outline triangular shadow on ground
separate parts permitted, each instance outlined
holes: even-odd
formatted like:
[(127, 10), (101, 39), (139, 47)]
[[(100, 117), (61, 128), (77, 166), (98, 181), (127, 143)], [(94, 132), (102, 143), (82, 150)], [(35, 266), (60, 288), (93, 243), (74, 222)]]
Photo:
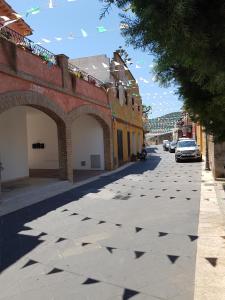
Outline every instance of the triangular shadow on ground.
[[(27, 229), (26, 223), (30, 222), (45, 215), (50, 212), (55, 210), (71, 202), (80, 200), (84, 196), (89, 193), (98, 193), (103, 187), (120, 179), (128, 175), (143, 174), (144, 172), (153, 170), (157, 167), (161, 160), (160, 154), (157, 155), (157, 147), (146, 149), (149, 154), (146, 161), (139, 161), (124, 169), (108, 176), (101, 177), (95, 181), (73, 189), (32, 205), (11, 213), (4, 216), (0, 217), (0, 273), (4, 270), (45, 241), (46, 235), (33, 236), (20, 233), (22, 231), (26, 231)], [(154, 153), (153, 157), (150, 153)]]

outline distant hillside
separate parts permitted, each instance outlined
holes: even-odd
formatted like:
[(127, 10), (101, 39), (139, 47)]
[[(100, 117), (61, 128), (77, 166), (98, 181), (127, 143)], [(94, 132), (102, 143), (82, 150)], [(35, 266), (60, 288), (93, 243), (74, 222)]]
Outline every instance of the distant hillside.
[(178, 120), (182, 117), (182, 113), (180, 112), (173, 112), (168, 114), (167, 114), (157, 118), (150, 119), (150, 121), (151, 131), (166, 130), (166, 131), (171, 130), (175, 127), (174, 126)]

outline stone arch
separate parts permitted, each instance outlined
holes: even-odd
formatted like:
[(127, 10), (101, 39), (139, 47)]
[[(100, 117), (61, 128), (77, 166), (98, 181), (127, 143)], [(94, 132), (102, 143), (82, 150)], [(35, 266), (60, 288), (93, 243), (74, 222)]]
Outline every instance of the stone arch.
[(105, 166), (105, 170), (111, 170), (112, 168), (112, 128), (111, 119), (106, 117), (104, 113), (97, 109), (96, 107), (88, 105), (83, 105), (71, 111), (68, 115), (68, 121), (70, 124), (70, 128), (73, 121), (75, 121), (75, 120), (83, 115), (87, 115), (91, 116), (97, 120), (100, 124), (103, 129), (104, 148)]
[(67, 179), (72, 180), (72, 176), (69, 170), (69, 166), (67, 156), (68, 149), (67, 140), (67, 132), (66, 115), (62, 108), (55, 102), (47, 97), (37, 92), (33, 91), (15, 91), (11, 92), (0, 94), (0, 114), (14, 107), (19, 106), (29, 106), (37, 109), (41, 111), (46, 114), (56, 122), (58, 135), (59, 164), (59, 175), (60, 179), (65, 180)]

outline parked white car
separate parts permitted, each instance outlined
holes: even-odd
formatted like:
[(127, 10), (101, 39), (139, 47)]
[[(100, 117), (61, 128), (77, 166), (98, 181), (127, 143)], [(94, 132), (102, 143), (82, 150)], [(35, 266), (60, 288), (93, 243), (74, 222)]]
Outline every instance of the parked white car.
[(168, 151), (170, 142), (168, 141), (170, 140), (163, 140), (163, 150)]
[(202, 156), (199, 148), (194, 139), (187, 139), (183, 140), (179, 140), (177, 144), (177, 147), (175, 153), (175, 158), (176, 162), (179, 162), (183, 160), (191, 160), (202, 161)]

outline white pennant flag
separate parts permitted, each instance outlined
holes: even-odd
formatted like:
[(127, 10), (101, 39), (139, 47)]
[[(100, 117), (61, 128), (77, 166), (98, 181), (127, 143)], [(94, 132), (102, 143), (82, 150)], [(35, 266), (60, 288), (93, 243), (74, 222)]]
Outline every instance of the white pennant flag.
[(53, 0), (49, 0), (49, 6), (48, 4), (49, 8), (53, 8)]
[(50, 43), (51, 41), (47, 39), (43, 38), (42, 37), (42, 41), (46, 43)]
[(108, 65), (104, 63), (102, 63), (102, 64), (104, 68), (108, 68)]
[(3, 19), (5, 21), (9, 21), (11, 19), (6, 16), (0, 16), (0, 19)]
[(87, 32), (83, 29), (81, 29), (82, 36), (85, 38), (88, 36)]

